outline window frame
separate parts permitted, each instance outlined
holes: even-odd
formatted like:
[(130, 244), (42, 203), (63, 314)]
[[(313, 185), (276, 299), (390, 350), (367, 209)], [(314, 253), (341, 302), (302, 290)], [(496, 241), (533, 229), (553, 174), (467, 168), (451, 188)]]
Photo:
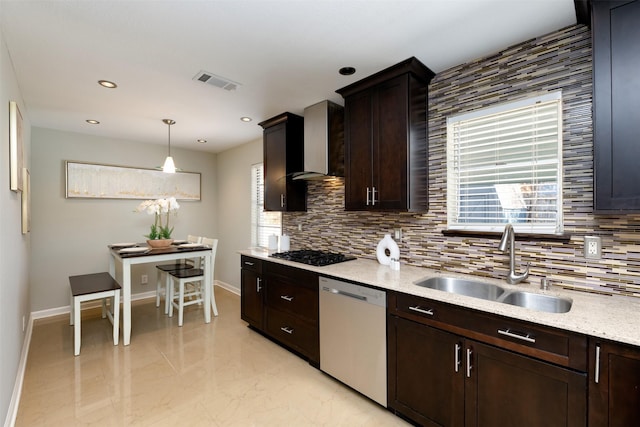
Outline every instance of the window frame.
[[(264, 211), (264, 163), (251, 164), (251, 197), (250, 201), (251, 205), (251, 247), (262, 248), (268, 248), (268, 236), (272, 234), (282, 235), (282, 213), (278, 212)], [(276, 221), (278, 225), (274, 225)]]
[[(562, 159), (563, 139), (562, 95), (561, 90), (547, 93), (535, 95), (513, 102), (509, 102), (456, 115), (447, 118), (446, 158), (447, 162), (447, 217), (446, 232), (502, 232), (506, 223), (512, 223), (516, 232), (537, 235), (557, 236), (563, 234), (564, 228), (564, 222), (562, 206), (563, 202), (563, 163)], [(518, 222), (514, 217), (507, 219), (504, 206), (500, 201), (500, 215), (506, 216), (502, 222), (497, 215), (493, 218), (489, 215), (484, 216), (485, 221), (461, 221), (463, 214), (461, 207), (466, 203), (461, 198), (460, 171), (459, 142), (456, 136), (456, 125), (471, 123), (475, 120), (489, 120), (494, 115), (497, 123), (505, 116), (520, 110), (530, 109), (535, 112), (536, 106), (549, 104), (556, 108), (557, 122), (555, 142), (557, 151), (554, 160), (544, 160), (555, 166), (553, 173), (555, 177), (555, 188), (551, 199), (554, 203), (545, 205), (546, 209), (535, 210), (536, 213), (553, 214), (553, 223), (544, 220), (545, 214), (540, 222), (526, 218), (526, 222)], [(541, 164), (532, 159), (526, 168), (527, 179), (535, 179), (537, 167)], [(489, 180), (489, 186), (493, 185), (497, 196), (501, 182), (498, 178), (493, 184)], [(508, 153), (507, 149), (513, 150), (515, 143), (502, 151), (502, 155)], [(544, 194), (544, 189), (537, 189), (536, 195)], [(507, 162), (499, 167), (505, 169), (511, 164)], [(537, 148), (538, 143), (529, 145), (533, 149)], [(500, 172), (492, 172), (498, 174), (504, 178), (505, 174)], [(466, 201), (467, 204), (473, 197), (469, 197)], [(530, 141), (538, 141), (533, 136)], [(494, 152), (500, 153), (498, 146)], [(522, 192), (522, 186), (517, 191)], [(550, 206), (556, 208), (548, 210)], [(469, 171), (474, 167), (465, 169)], [(463, 190), (473, 189), (468, 187)]]

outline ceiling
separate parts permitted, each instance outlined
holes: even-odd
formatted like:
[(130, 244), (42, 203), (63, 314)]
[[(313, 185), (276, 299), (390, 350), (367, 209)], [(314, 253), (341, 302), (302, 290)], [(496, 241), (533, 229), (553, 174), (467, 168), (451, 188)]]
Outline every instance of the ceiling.
[[(171, 146), (215, 152), (261, 138), (259, 122), (286, 111), (302, 115), (304, 107), (326, 99), (343, 104), (336, 90), (414, 55), (436, 73), (516, 44), (576, 23), (574, 0), (231, 0), (172, 1), (146, 0), (124, 1), (0, 0), (0, 14), (3, 36), (10, 54), (27, 113), (34, 126), (156, 144), (167, 144), (167, 127), (161, 120), (169, 117), (177, 122), (171, 129)], [(203, 70), (241, 84), (231, 92), (194, 80), (195, 75)], [(96, 83), (103, 78), (118, 83), (117, 89), (105, 89)], [(338, 69), (345, 66), (355, 67), (357, 72), (350, 76), (339, 75)], [(88, 118), (100, 121), (96, 126), (85, 123)], [(254, 119), (246, 124), (239, 119), (244, 115)]]

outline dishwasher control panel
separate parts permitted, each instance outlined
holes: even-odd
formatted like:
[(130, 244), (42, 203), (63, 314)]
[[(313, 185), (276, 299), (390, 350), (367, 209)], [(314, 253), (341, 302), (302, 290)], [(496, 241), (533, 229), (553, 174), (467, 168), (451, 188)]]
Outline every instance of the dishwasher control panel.
[(321, 276), (319, 279), (319, 285), (320, 291), (329, 292), (346, 296), (350, 296), (361, 301), (383, 307), (386, 307), (386, 292), (381, 290), (374, 289), (363, 286), (345, 282)]

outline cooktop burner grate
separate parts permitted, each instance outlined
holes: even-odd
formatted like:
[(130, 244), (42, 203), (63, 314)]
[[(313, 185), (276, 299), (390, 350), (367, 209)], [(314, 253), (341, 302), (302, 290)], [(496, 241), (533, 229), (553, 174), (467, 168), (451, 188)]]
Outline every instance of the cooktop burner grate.
[(297, 250), (295, 251), (290, 251), (272, 254), (271, 257), (282, 259), (294, 262), (304, 263), (309, 265), (318, 266), (324, 266), (342, 262), (356, 259), (355, 257), (333, 252), (314, 250)]

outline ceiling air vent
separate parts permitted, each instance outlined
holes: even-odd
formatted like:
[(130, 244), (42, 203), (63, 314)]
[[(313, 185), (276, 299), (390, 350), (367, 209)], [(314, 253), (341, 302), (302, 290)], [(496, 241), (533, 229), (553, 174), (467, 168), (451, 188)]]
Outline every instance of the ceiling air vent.
[(193, 79), (228, 91), (232, 91), (237, 89), (241, 84), (233, 81), (224, 77), (218, 76), (212, 73), (204, 71), (199, 71)]

